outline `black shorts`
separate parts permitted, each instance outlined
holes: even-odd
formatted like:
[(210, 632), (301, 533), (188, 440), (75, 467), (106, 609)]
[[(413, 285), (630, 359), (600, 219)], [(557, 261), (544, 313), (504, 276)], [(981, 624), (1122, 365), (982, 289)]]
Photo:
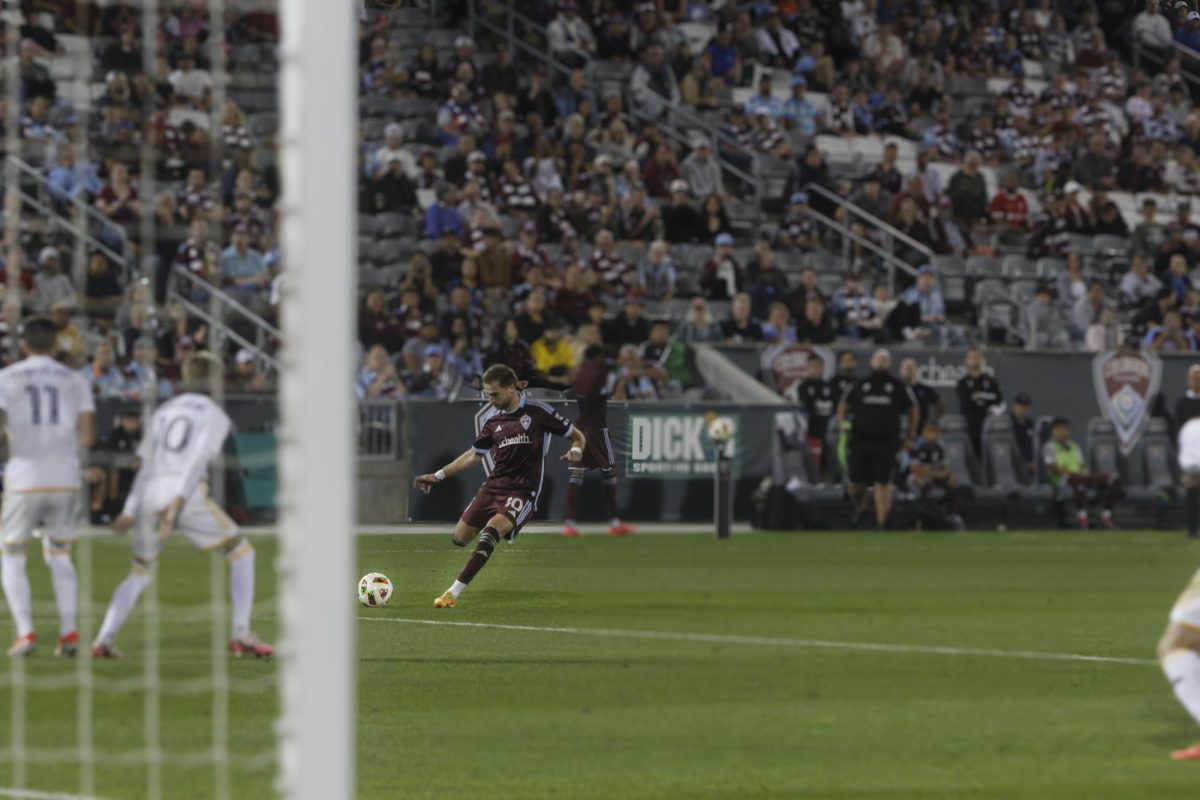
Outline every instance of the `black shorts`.
[(899, 450), (899, 442), (895, 440), (854, 440), (850, 443), (848, 457), (848, 470), (850, 481), (857, 484), (890, 484), (893, 479), (896, 466), (896, 457)]

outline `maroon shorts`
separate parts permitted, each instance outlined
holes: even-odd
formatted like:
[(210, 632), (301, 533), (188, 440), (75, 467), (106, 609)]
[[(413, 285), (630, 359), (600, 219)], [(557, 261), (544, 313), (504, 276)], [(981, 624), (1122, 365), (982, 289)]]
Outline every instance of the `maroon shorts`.
[(473, 499), (464, 510), (460, 518), (462, 522), (477, 530), (485, 526), (496, 515), (504, 515), (513, 525), (514, 536), (531, 516), (535, 506), (535, 495), (531, 491), (512, 489), (496, 489), (485, 485), (480, 488)]
[(610, 435), (607, 427), (594, 426), (589, 424), (576, 422), (575, 426), (585, 437), (586, 441), (583, 456), (578, 466), (587, 469), (597, 469), (607, 471), (614, 470), (616, 466), (615, 454)]

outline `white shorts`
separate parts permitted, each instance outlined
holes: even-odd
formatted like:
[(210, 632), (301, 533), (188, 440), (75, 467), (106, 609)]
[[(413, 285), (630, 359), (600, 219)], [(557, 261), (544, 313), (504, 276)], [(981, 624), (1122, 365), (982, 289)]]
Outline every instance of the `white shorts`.
[(52, 542), (69, 544), (78, 538), (79, 490), (57, 491), (4, 492), (2, 507), (3, 541), (5, 545), (24, 545), (33, 537), (35, 529), (42, 529), (44, 536), (44, 546), (49, 547)]
[(1181, 624), (1200, 633), (1200, 570), (1198, 570), (1190, 583), (1180, 596), (1171, 610), (1170, 617), (1171, 621)]
[[(238, 525), (208, 496), (207, 485), (201, 484), (187, 499), (177, 519), (173, 534), (183, 534), (196, 549), (205, 551), (216, 549), (240, 535)], [(138, 511), (138, 520), (131, 532), (134, 556), (143, 562), (156, 560), (164, 543), (158, 529), (158, 516), (173, 499), (171, 484), (151, 482), (146, 488), (141, 507)], [(150, 517), (144, 520), (143, 515)]]

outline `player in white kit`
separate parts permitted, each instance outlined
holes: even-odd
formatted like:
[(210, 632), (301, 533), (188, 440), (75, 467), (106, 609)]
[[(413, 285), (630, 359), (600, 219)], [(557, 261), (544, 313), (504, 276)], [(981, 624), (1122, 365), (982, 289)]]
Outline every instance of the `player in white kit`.
[[(1158, 645), (1157, 652), (1163, 671), (1172, 685), (1176, 697), (1196, 722), (1200, 724), (1200, 571), (1196, 572), (1188, 586), (1180, 596), (1171, 610), (1169, 624)], [(1179, 433), (1178, 450), (1183, 483), (1188, 493), (1189, 527), (1195, 527), (1195, 494), (1200, 488), (1200, 418), (1194, 418), (1184, 424)], [(1191, 747), (1176, 751), (1171, 756), (1177, 760), (1200, 760), (1200, 743)]]
[(228, 414), (203, 392), (211, 376), (223, 376), (221, 362), (209, 354), (196, 354), (182, 367), (186, 391), (157, 408), (138, 450), (140, 465), (122, 514), (112, 524), (118, 535), (132, 530), (133, 562), (130, 573), (115, 591), (92, 650), (92, 658), (121, 658), (114, 639), (149, 581), (165, 539), (178, 529), (200, 551), (220, 550), (230, 564), (232, 631), (229, 648), (236, 656), (272, 657), (274, 650), (250, 632), (250, 617), (254, 596), (255, 551), (234, 522), (208, 495), (206, 479), (210, 463), (219, 456), (232, 426)]
[(20, 342), (26, 358), (0, 371), (0, 405), (9, 446), (9, 458), (4, 471), (2, 577), (3, 590), (17, 629), (17, 638), (7, 652), (11, 656), (25, 656), (37, 648), (37, 638), (33, 628), (31, 590), (26, 570), (26, 549), (37, 528), (42, 531), (43, 559), (49, 568), (60, 616), (59, 636), (55, 652), (58, 656), (75, 656), (80, 641), (76, 630), (77, 578), (69, 550), (77, 536), (81, 474), (80, 449), (92, 446), (95, 436), (94, 400), (86, 378), (50, 357), (57, 346), (57, 330), (49, 319), (35, 318), (25, 322)]

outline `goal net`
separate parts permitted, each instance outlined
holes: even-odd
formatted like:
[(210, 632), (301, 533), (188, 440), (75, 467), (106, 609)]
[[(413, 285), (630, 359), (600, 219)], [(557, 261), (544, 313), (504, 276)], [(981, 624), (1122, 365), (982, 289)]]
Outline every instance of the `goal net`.
[[(55, 357), (87, 377), (95, 399), (96, 443), (84, 454), (77, 540), (69, 550), (76, 576), (78, 657), (54, 657), (65, 624), (50, 573), (38, 555), (48, 531), (24, 547), (38, 649), (0, 664), (0, 798), (353, 797), (354, 400), (356, 32), (361, 6), (317, 0), (181, 0), (22, 2), (0, 1), (3, 239), (0, 251), (0, 365), (17, 362), (22, 319), (48, 316), (60, 331)], [(275, 659), (232, 656), (231, 564), (245, 553), (228, 537), (203, 553), (179, 533), (163, 539), (157, 562), (134, 562), (129, 538), (112, 532), (140, 463), (135, 449), (157, 408), (184, 391), (181, 366), (200, 352), (221, 360), (205, 390), (232, 420), (232, 432), (206, 478), (215, 525), (237, 524), (256, 552), (253, 634), (276, 646)], [(116, 641), (123, 659), (89, 657), (114, 592), (133, 573), (152, 575)], [(136, 536), (157, 536), (155, 519), (139, 519)], [(17, 634), (5, 603), (5, 645)]]

